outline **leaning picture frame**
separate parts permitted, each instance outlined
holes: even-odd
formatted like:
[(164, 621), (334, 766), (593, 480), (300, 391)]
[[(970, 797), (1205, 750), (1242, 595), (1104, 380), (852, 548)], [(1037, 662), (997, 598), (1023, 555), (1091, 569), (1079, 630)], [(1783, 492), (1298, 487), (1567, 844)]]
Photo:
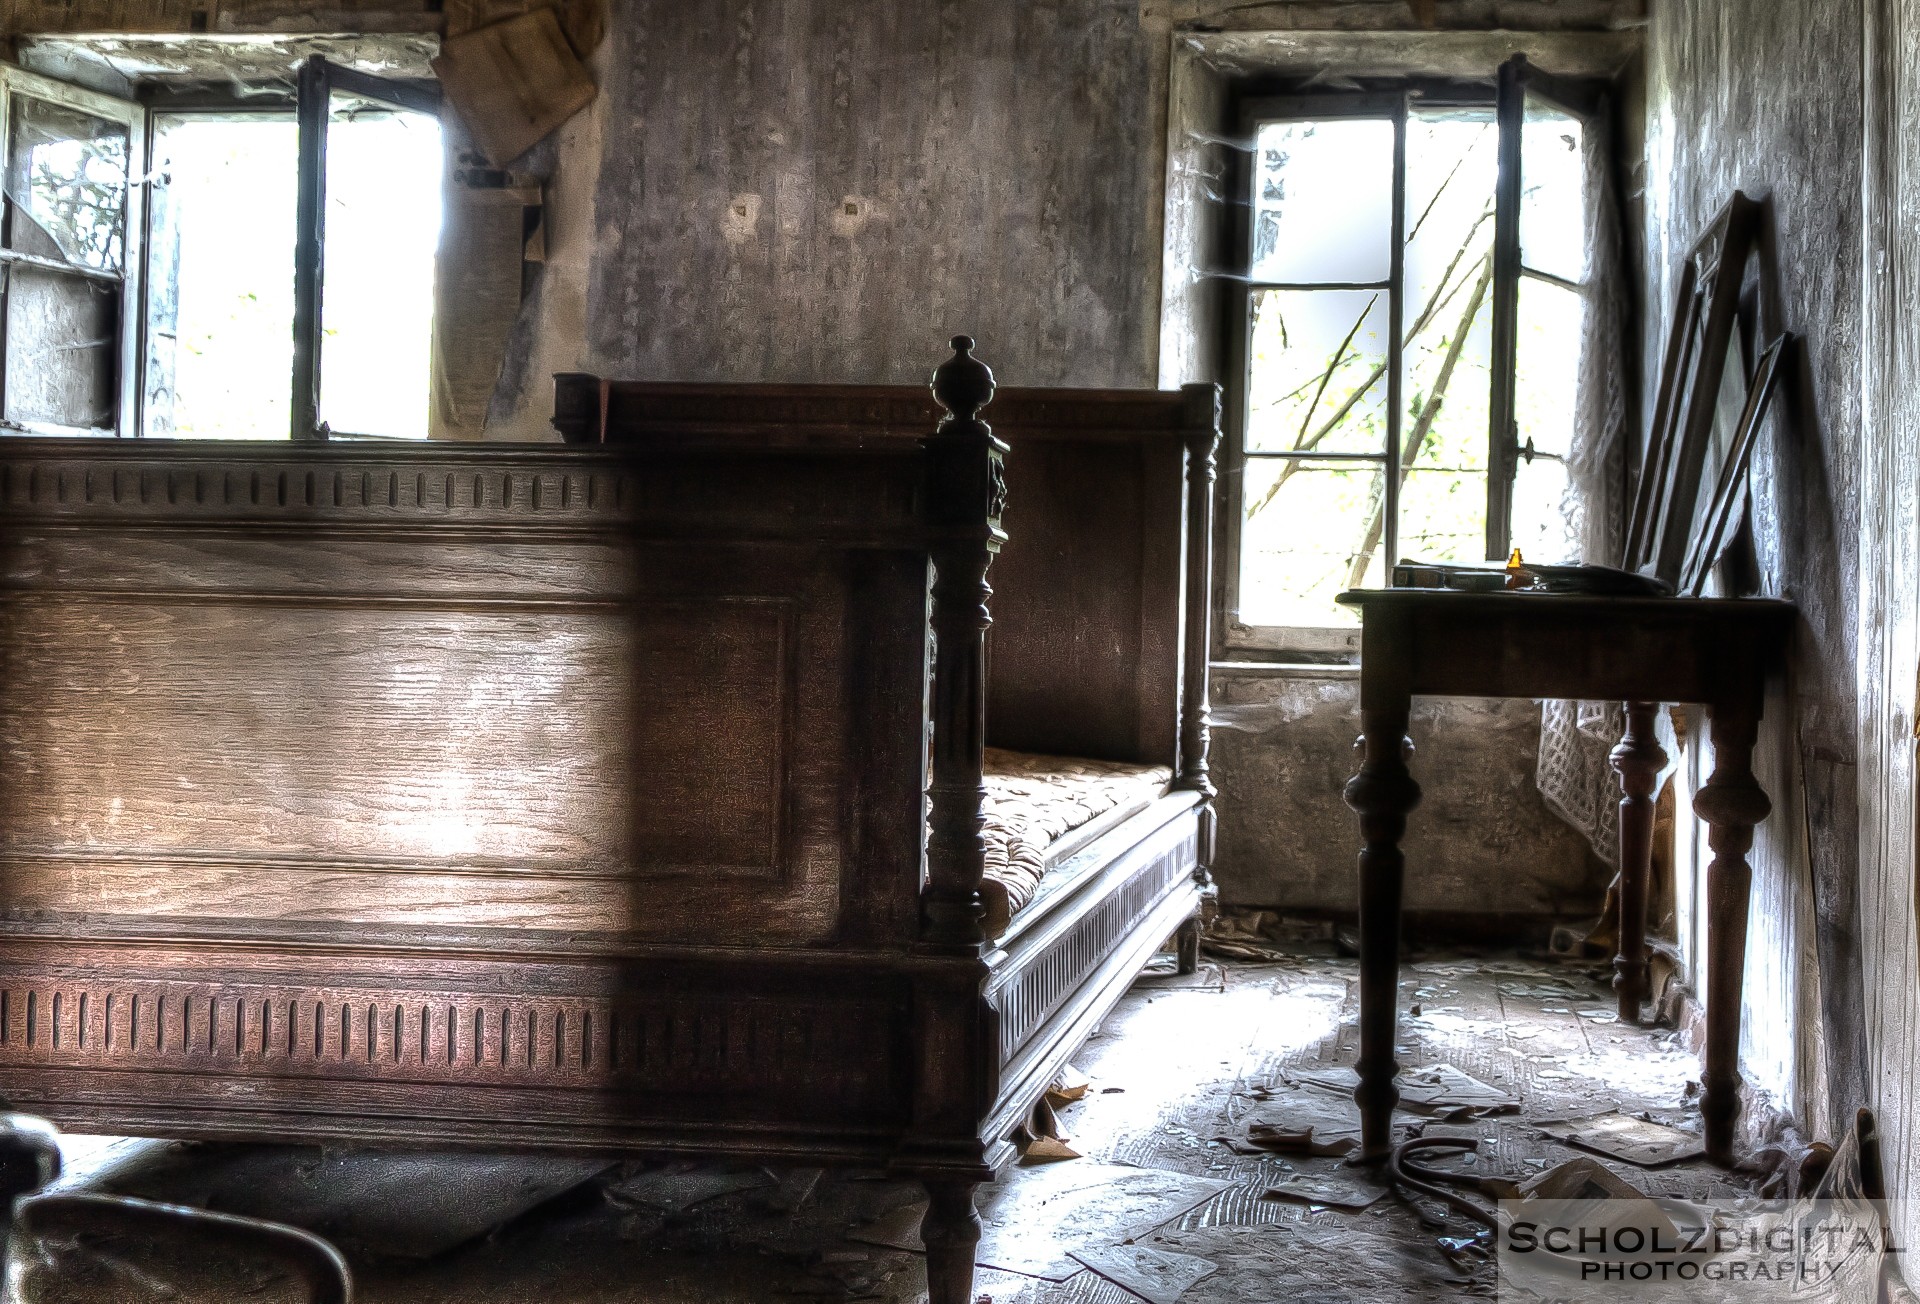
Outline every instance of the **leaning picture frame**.
[(1748, 466), (1759, 429), (1763, 423), (1793, 337), (1783, 334), (1767, 345), (1758, 358), (1748, 384), (1745, 401), (1734, 428), (1733, 441), (1722, 464), (1714, 489), (1683, 563), (1677, 592), (1688, 597), (1701, 597), (1707, 579), (1733, 539), (1747, 503)]
[(1737, 191), (1684, 260), (1647, 450), (1634, 502), (1625, 567), (1677, 585), (1695, 528), (1695, 509), (1710, 447), (1725, 364), (1738, 322), (1741, 289), (1758, 224), (1759, 205)]

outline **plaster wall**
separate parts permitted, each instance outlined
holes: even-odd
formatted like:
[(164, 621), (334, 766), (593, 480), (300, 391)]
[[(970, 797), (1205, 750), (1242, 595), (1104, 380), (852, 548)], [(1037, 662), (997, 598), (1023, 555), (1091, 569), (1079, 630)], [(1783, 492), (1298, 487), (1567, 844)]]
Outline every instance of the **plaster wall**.
[[(1794, 600), (1802, 613), (1788, 681), (1769, 696), (1756, 771), (1774, 799), (1774, 815), (1756, 836), (1743, 1060), (1752, 1083), (1816, 1127), (1830, 1105), (1838, 1118), (1862, 1098), (1862, 992), (1857, 919), (1856, 640), (1860, 439), (1862, 35), (1860, 8), (1806, 0), (1737, 6), (1706, 0), (1665, 0), (1654, 9), (1647, 45), (1644, 232), (1647, 266), (1644, 376), (1652, 386), (1683, 254), (1736, 188), (1763, 202), (1766, 213), (1754, 310), (1761, 340), (1787, 329), (1804, 338), (1753, 458), (1754, 548), (1762, 591)], [(1703, 934), (1688, 929), (1688, 969), (1695, 990), (1705, 990)], [(1697, 756), (1681, 774), (1704, 780)]]
[[(1533, 781), (1540, 717), (1533, 704), (1482, 700), (1419, 699), (1409, 728), (1416, 747), (1411, 768), (1424, 793), (1403, 845), (1408, 862), (1405, 907), (1459, 925), (1458, 916), (1473, 914), (1475, 926), (1498, 929), (1498, 916), (1578, 915), (1597, 908), (1609, 871), (1587, 855), (1582, 838), (1547, 809)], [(1225, 902), (1336, 912), (1354, 909), (1358, 829), (1340, 794), (1356, 765), (1353, 743), (1361, 731), (1357, 674), (1299, 668), (1248, 667), (1215, 674), (1214, 774), (1221, 793), (1217, 876)]]

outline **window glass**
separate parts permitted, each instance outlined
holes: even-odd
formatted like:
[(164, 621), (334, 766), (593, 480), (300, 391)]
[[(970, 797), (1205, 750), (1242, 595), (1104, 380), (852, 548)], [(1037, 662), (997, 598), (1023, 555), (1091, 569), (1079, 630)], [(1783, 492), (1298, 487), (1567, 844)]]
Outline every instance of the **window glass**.
[(320, 419), (335, 432), (424, 439), (428, 434), (435, 257), (441, 223), (442, 149), (440, 123), (431, 115), (362, 106), (336, 94), (328, 130), (321, 353)]
[(1245, 470), (1245, 516), (1241, 533), (1242, 581), (1239, 594), (1240, 620), (1246, 624), (1329, 628), (1357, 625), (1358, 616), (1332, 600), (1346, 588), (1381, 584), (1382, 466), (1377, 462), (1337, 462), (1277, 458), (1249, 460)]
[(1252, 329), (1246, 447), (1265, 452), (1341, 452), (1384, 453), (1387, 439), (1385, 371), (1390, 324), (1388, 293), (1384, 290), (1284, 290), (1257, 288), (1252, 291)]
[(1549, 564), (1578, 560), (1582, 549), (1574, 531), (1580, 518), (1565, 461), (1538, 455), (1530, 461), (1523, 458), (1517, 466), (1512, 515), (1512, 542), (1529, 559)]
[(119, 272), (124, 264), (130, 133), (127, 126), (18, 92), (10, 96), (6, 196), (12, 206), (9, 248), (106, 272)]
[[(1253, 216), (1236, 614), (1242, 627), (1351, 628), (1355, 618), (1333, 600), (1345, 588), (1381, 584), (1390, 561), (1485, 564), (1492, 456), (1494, 256), (1500, 129), (1493, 104), (1437, 106), (1410, 95), (1405, 112), (1403, 255), (1400, 283), (1361, 289), (1392, 277), (1393, 120), (1380, 118), (1274, 121), (1258, 127), (1251, 201)], [(1544, 104), (1530, 104), (1523, 137), (1522, 274), (1517, 307), (1516, 425), (1535, 456), (1521, 463), (1513, 493), (1512, 541), (1534, 560), (1549, 562), (1578, 556), (1565, 459), (1573, 444), (1585, 304), (1585, 174), (1580, 121)], [(1388, 381), (1399, 368), (1400, 405), (1388, 411)], [(1393, 299), (1397, 294), (1402, 334), (1392, 339)]]
[(1408, 118), (1405, 381), (1401, 425), (1403, 452), (1398, 549), (1400, 556), (1430, 562), (1477, 564), (1484, 557), (1491, 387), (1492, 258), (1499, 133), (1492, 108), (1414, 109)]
[(1519, 441), (1524, 447), (1530, 439), (1536, 451), (1564, 456), (1571, 450), (1577, 408), (1585, 299), (1582, 293), (1523, 274), (1518, 287), (1515, 390), (1515, 410)]
[(1256, 133), (1253, 208), (1253, 279), (1272, 283), (1371, 283), (1384, 281), (1390, 273), (1394, 128), (1391, 120), (1355, 119), (1265, 123)]
[(1526, 98), (1522, 136), (1522, 193), (1520, 217), (1521, 260), (1525, 266), (1571, 283), (1584, 280), (1586, 268), (1584, 186), (1583, 126), (1579, 119), (1530, 95)]
[(282, 439), (289, 435), (293, 307), (293, 260), (297, 182), (297, 127), (291, 114), (223, 115), (157, 115), (150, 225), (145, 432), (151, 436), (232, 439)]

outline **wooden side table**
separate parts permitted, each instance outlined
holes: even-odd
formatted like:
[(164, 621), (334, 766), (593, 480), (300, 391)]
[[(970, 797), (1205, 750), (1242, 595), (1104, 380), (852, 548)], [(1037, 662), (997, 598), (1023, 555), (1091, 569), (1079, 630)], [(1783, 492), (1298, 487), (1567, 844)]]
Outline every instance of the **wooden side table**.
[(1653, 736), (1653, 715), (1660, 703), (1699, 703), (1708, 707), (1715, 769), (1693, 806), (1709, 827), (1707, 1039), (1702, 1107), (1708, 1156), (1731, 1165), (1738, 1102), (1738, 1054), (1753, 828), (1769, 814), (1770, 802), (1751, 771), (1766, 675), (1783, 661), (1796, 616), (1790, 603), (1763, 599), (1687, 599), (1396, 589), (1350, 591), (1338, 599), (1363, 615), (1361, 695), (1364, 755), (1361, 768), (1345, 787), (1345, 800), (1360, 816), (1361, 1051), (1355, 1097), (1362, 1114), (1364, 1156), (1383, 1159), (1391, 1148), (1391, 1114), (1398, 1097), (1394, 1056), (1406, 821), (1422, 795), (1408, 768), (1410, 701), (1415, 695), (1619, 700), (1626, 704), (1628, 726), (1611, 762), (1621, 779), (1619, 940), (1614, 982), (1623, 1019), (1638, 1022), (1649, 982), (1645, 935), (1655, 779), (1666, 758)]

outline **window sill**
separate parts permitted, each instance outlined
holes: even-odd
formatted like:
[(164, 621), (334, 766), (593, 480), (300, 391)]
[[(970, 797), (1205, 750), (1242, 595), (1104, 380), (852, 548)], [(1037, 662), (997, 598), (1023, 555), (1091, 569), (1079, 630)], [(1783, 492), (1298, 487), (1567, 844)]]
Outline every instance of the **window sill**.
[(1358, 678), (1361, 668), (1357, 663), (1337, 663), (1290, 661), (1264, 661), (1222, 660), (1210, 662), (1210, 671), (1218, 676), (1237, 678), (1337, 679), (1342, 680)]

